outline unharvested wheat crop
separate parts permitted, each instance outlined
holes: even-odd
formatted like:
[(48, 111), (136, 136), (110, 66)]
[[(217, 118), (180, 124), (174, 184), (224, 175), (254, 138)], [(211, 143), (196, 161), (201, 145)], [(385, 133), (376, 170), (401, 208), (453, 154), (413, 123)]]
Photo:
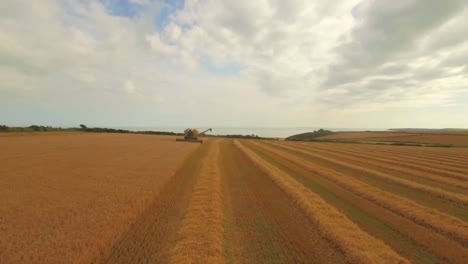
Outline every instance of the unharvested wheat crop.
[[(309, 143), (205, 138), (203, 144), (176, 142), (174, 137), (164, 136), (76, 133), (14, 133), (0, 136), (0, 199), (0, 263), (287, 263), (468, 263), (468, 182), (468, 150), (463, 148), (443, 148), (313, 142)], [(406, 133), (386, 133), (385, 138), (405, 138)]]

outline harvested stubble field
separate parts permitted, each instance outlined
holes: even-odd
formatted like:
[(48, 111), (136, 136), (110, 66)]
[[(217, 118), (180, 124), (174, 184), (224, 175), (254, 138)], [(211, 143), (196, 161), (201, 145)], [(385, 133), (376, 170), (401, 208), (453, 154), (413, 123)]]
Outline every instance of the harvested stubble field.
[(102, 134), (51, 134), (0, 135), (0, 199), (0, 263), (273, 263), (468, 263), (468, 148), (441, 148), (328, 143), (210, 139), (203, 144), (175, 142), (174, 137)]

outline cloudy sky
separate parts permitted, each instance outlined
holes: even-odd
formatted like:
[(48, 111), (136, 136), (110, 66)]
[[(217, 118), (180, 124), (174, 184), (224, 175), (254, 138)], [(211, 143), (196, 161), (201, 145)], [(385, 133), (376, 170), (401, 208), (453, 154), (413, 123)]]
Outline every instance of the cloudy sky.
[(45, 125), (74, 126), (83, 123), (93, 126), (219, 126), (363, 128), (416, 127), (468, 127), (468, 0), (343, 0), (336, 1), (288, 0), (175, 0), (1, 0), (0, 11), (0, 124), (15, 125), (41, 124)]

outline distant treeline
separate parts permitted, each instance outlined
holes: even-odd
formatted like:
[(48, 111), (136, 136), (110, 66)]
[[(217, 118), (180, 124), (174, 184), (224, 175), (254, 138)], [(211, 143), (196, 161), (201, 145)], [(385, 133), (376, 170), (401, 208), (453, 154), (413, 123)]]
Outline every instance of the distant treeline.
[[(168, 132), (160, 131), (134, 131), (123, 129), (106, 128), (96, 127), (88, 127), (84, 124), (80, 124), (79, 127), (69, 128), (54, 127), (48, 126), (44, 126), (32, 125), (28, 127), (9, 127), (5, 125), (0, 125), (0, 132), (57, 132), (61, 131), (66, 132), (79, 132), (102, 133), (110, 133), (133, 134), (161, 135), (183, 136), (183, 133)], [(217, 137), (230, 138), (253, 139), (277, 139), (273, 138), (260, 137), (257, 135), (213, 135), (207, 134), (206, 137)]]
[(183, 135), (183, 133), (168, 132), (158, 131), (132, 131), (123, 129), (103, 128), (98, 127), (90, 128), (82, 124), (80, 124), (80, 129), (78, 129), (85, 132), (102, 133), (125, 133), (140, 134), (161, 135)]
[(135, 132), (132, 132), (136, 134), (140, 134), (157, 135), (175, 135), (180, 136), (184, 134), (182, 133), (169, 132), (159, 131), (139, 131)]
[(181, 133), (168, 132), (152, 131), (133, 131), (121, 129), (105, 128), (96, 127), (92, 128), (89, 128), (82, 124), (78, 127), (66, 128), (47, 126), (37, 125), (33, 125), (26, 127), (9, 127), (5, 125), (0, 125), (0, 132), (61, 132), (59, 131), (66, 132), (83, 132), (104, 133), (127, 133), (142, 134), (165, 135), (184, 135)]
[(4, 125), (0, 125), (0, 132), (46, 132), (67, 131), (73, 131), (80, 130), (77, 128), (66, 128), (47, 126), (37, 125), (33, 125), (26, 127), (11, 127)]
[(168, 132), (158, 131), (133, 131), (121, 129), (103, 128), (95, 127), (97, 128), (89, 128), (83, 129), (81, 130), (85, 132), (100, 133), (121, 133), (136, 134), (140, 134), (159, 135), (183, 135), (183, 133)]
[(323, 129), (318, 129), (320, 130), (315, 130), (312, 132), (303, 133), (291, 136), (286, 138), (285, 140), (294, 141), (303, 141), (312, 140), (316, 138), (333, 134), (333, 132), (332, 131)]

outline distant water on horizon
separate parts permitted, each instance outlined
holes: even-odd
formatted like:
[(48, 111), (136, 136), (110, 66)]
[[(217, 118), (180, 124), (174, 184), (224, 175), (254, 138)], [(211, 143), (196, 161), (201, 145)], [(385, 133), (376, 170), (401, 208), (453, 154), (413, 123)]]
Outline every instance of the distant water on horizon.
[[(282, 138), (302, 133), (309, 132), (320, 129), (321, 128), (307, 127), (212, 127), (213, 132), (208, 132), (208, 134), (219, 135), (256, 135), (262, 137), (277, 137)], [(134, 131), (154, 131), (169, 132), (182, 133), (186, 127), (112, 127), (115, 128), (124, 129)], [(384, 131), (388, 129), (376, 128), (322, 128), (336, 132), (343, 131), (364, 131), (368, 130), (377, 131)], [(196, 127), (201, 131), (209, 127)]]

